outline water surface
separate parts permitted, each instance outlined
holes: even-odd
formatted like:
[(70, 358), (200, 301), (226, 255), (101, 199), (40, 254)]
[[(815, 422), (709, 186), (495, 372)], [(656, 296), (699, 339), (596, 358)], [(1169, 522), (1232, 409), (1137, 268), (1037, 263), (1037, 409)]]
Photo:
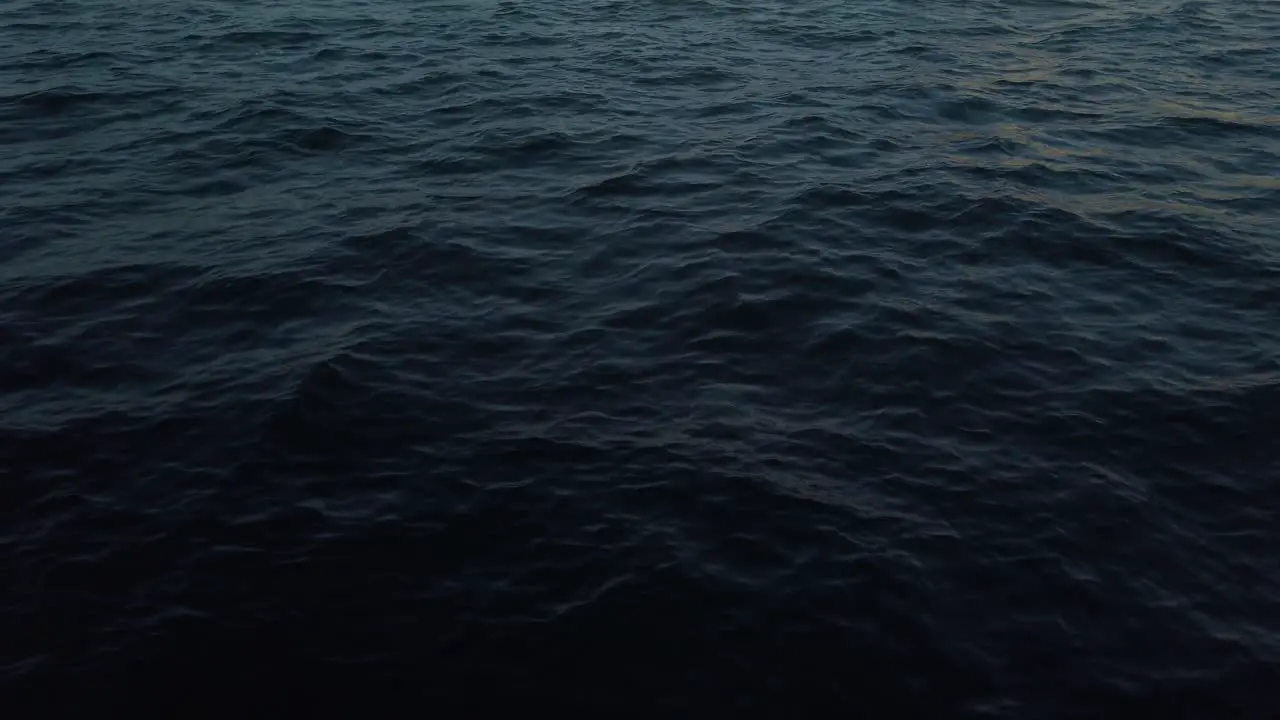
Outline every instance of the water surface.
[(0, 567), (5, 567), (0, 692), (20, 717), (197, 715), (503, 707), (686, 716), (739, 709), (913, 718), (1260, 718), (1277, 709), (1280, 654), (1280, 449), (1280, 5), (1273, 1), (761, 0), (242, 2), (230, 0), (29, 0), (0, 8)]

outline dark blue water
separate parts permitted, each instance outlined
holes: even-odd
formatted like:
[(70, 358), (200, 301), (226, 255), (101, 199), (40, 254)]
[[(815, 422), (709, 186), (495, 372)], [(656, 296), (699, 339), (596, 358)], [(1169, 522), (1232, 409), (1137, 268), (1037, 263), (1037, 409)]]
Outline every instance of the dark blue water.
[(0, 5), (0, 683), (5, 717), (204, 717), (516, 711), (690, 717), (760, 709), (775, 717), (976, 718), (1267, 718), (1280, 709), (1280, 9), (1275, 0), (757, 0), (248, 2), (236, 0), (17, 0)]

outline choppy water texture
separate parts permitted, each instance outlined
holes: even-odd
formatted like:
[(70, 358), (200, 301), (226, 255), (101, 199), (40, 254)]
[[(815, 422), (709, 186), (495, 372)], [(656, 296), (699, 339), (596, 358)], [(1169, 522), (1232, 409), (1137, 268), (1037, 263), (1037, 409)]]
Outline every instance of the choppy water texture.
[(864, 711), (877, 718), (1263, 718), (1280, 709), (1280, 448), (1280, 4), (1271, 0), (960, 0), (305, 2), (27, 0), (0, 5), (0, 564), (5, 573), (0, 681), (8, 717), (292, 715), (346, 709), (549, 709), (688, 716), (763, 707), (781, 718)]

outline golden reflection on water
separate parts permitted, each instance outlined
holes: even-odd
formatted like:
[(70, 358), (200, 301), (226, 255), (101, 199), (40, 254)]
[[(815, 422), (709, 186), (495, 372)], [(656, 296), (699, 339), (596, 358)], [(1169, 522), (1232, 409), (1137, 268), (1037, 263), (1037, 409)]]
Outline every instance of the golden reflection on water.
[[(1005, 121), (986, 126), (979, 131), (973, 130), (951, 131), (947, 135), (948, 144), (988, 141), (994, 139), (1004, 142), (1017, 153), (994, 156), (986, 155), (980, 158), (969, 154), (948, 153), (948, 159), (959, 166), (975, 166), (1011, 168), (1018, 168), (1036, 164), (1057, 164), (1052, 161), (1072, 162), (1087, 158), (1106, 158), (1106, 153), (1102, 148), (1046, 142), (1038, 136), (1036, 125)], [(976, 166), (974, 160), (981, 160)]]
[(1268, 126), (1280, 128), (1280, 115), (1274, 114), (1255, 115), (1236, 110), (1217, 109), (1196, 103), (1189, 98), (1180, 101), (1164, 100), (1157, 101), (1156, 105), (1164, 114), (1182, 119), (1198, 119), (1211, 120), (1227, 124), (1256, 127), (1264, 127)]
[[(1226, 204), (1262, 192), (1280, 190), (1280, 173), (1265, 175), (1233, 167), (1231, 158), (1221, 158), (1209, 149), (1187, 150), (1181, 156), (1165, 158), (1181, 177), (1160, 184), (1149, 178), (1127, 183), (1115, 182), (1127, 169), (1111, 161), (1104, 137), (1085, 145), (1083, 133), (1055, 138), (1055, 122), (1003, 120), (940, 133), (938, 148), (952, 169), (994, 171), (1009, 191), (1081, 216), (1103, 217), (1131, 213), (1168, 213), (1223, 223), (1234, 212)], [(1256, 108), (1225, 106), (1225, 102), (1196, 98), (1207, 90), (1220, 91), (1205, 74), (1168, 67), (1159, 80), (1123, 74), (1090, 76), (1086, 83), (1102, 86), (1125, 97), (1117, 104), (1084, 98), (1056, 107), (1043, 107), (1047, 114), (1060, 110), (1070, 113), (1085, 111), (1099, 114), (1096, 126), (1112, 123), (1122, 126), (1204, 121), (1250, 130), (1280, 129), (1280, 114)], [(987, 47), (972, 47), (990, 58), (981, 71), (954, 77), (954, 87), (967, 97), (1009, 102), (1010, 93), (1028, 93), (1027, 103), (1037, 102), (1031, 93), (1037, 85), (1081, 86), (1083, 76), (1073, 73), (1070, 65), (1087, 65), (1087, 59), (1043, 51), (1026, 43), (997, 42)], [(1001, 172), (1036, 167), (1062, 172), (1060, 185), (1052, 180), (1030, 185), (1015, 175), (1000, 177)], [(1090, 18), (1087, 25), (1096, 26), (1098, 18)]]

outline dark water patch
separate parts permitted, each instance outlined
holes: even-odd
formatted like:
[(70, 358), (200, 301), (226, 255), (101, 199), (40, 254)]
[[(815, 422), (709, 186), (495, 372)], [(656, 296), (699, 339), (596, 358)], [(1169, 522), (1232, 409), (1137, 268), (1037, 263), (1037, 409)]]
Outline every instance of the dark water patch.
[(328, 126), (323, 126), (318, 128), (302, 130), (295, 130), (288, 133), (291, 143), (297, 147), (306, 150), (319, 152), (334, 151), (347, 147), (357, 140), (358, 136), (346, 133), (336, 128)]
[(678, 70), (674, 72), (666, 72), (654, 75), (642, 75), (635, 80), (636, 84), (642, 86), (669, 86), (682, 88), (695, 87), (715, 88), (714, 87), (730, 88), (741, 84), (741, 76), (733, 72), (719, 68), (689, 68)]
[(1280, 138), (1280, 116), (1255, 120), (1222, 116), (1206, 116), (1169, 116), (1163, 120), (1162, 126), (1185, 132), (1207, 136), (1229, 137), (1237, 134), (1253, 137)]
[(12, 109), (12, 119), (43, 118), (56, 117), (101, 103), (120, 102), (127, 100), (128, 96), (112, 98), (111, 93), (65, 89), (61, 90), (51, 89), (0, 98), (0, 102)]
[[(327, 33), (321, 32), (290, 30), (255, 30), (253, 31), (235, 31), (221, 34), (206, 41), (213, 45), (249, 46), (257, 49), (275, 47), (285, 48), (305, 46), (328, 38)], [(187, 39), (195, 42), (195, 37)]]

